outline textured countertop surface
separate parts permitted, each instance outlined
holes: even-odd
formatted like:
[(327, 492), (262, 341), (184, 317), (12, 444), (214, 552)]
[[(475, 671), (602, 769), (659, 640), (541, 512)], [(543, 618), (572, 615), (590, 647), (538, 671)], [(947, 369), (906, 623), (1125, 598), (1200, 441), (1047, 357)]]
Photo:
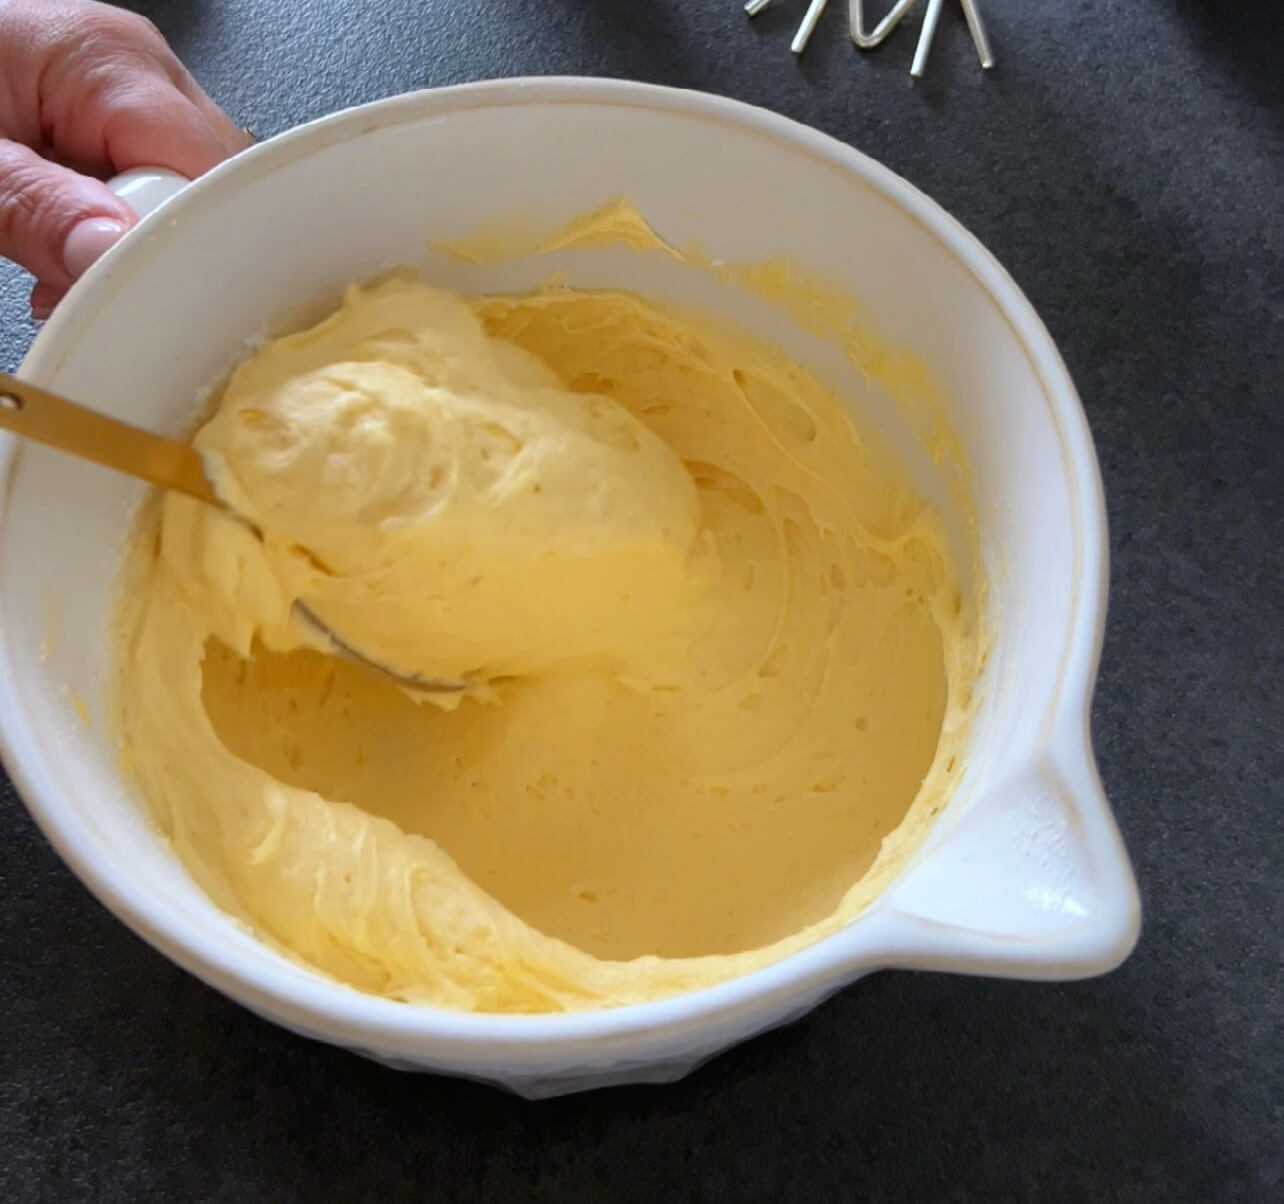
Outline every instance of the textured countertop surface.
[[(1048, 323), (1079, 386), (1100, 454), (1112, 531), (1112, 601), (1093, 726), (1103, 777), (1141, 881), (1145, 927), (1135, 956), (1110, 977), (1071, 985), (1034, 985), (890, 972), (860, 982), (800, 1023), (731, 1051), (674, 1087), (618, 1090), (533, 1105), (476, 1085), (396, 1073), (278, 1031), (196, 982), (131, 935), (63, 869), (6, 783), (0, 801), (0, 1197), (6, 1201), (544, 1200), (1197, 1201), (1284, 1200), (1284, 753), (1284, 467), (1284, 9), (1274, 0), (981, 0), (1000, 65), (983, 79), (955, 4), (947, 6), (924, 83), (907, 80), (919, 16), (879, 51), (862, 57), (847, 41), (843, 0), (833, 0), (801, 64), (787, 50), (804, 0), (779, 0), (752, 24), (734, 0), (162, 0), (139, 4), (229, 111), (266, 135), (345, 106), (420, 87), (512, 74), (595, 73), (705, 89), (764, 105), (838, 136), (890, 165), (953, 212), (999, 256)], [(15, 366), (31, 337), (24, 277), (0, 266), (0, 366)]]

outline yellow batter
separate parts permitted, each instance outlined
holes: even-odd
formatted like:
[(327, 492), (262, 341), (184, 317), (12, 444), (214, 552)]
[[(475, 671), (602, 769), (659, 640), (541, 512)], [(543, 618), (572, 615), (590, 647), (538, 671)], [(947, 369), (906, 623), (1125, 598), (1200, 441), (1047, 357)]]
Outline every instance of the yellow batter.
[[(119, 694), (125, 758), (180, 858), (215, 900), (266, 939), (326, 973), (372, 993), (459, 1010), (533, 1012), (625, 1005), (711, 984), (765, 964), (839, 927), (875, 898), (947, 798), (960, 769), (981, 650), (976, 600), (963, 592), (939, 523), (885, 448), (858, 433), (842, 400), (778, 349), (700, 318), (658, 309), (632, 295), (551, 288), (466, 304), (418, 284), (396, 281), (350, 293), (340, 314), (310, 332), (267, 345), (233, 376), (199, 442), (225, 491), (263, 525), (266, 541), (214, 510), (173, 495), (145, 513), (123, 602)], [(419, 670), (516, 674), (452, 710), (415, 701), (386, 679), (335, 658), (289, 608), (304, 593), (348, 641)]]
[(696, 487), (677, 455), (639, 419), (604, 395), (568, 390), (540, 360), (510, 343), (489, 338), (462, 300), (412, 281), (396, 279), (353, 293), (336, 315), (309, 331), (273, 341), (236, 372), (215, 415), (194, 439), (221, 496), (262, 532), (264, 547), (228, 523), (211, 524), (204, 507), (172, 506), (166, 539), (176, 557), (199, 551), (200, 562), (179, 567), (182, 578), (207, 577), (221, 637), (244, 653), (255, 633), (272, 649), (289, 649), (310, 638), (292, 611), (295, 598), (342, 641), (383, 666), (417, 678), (484, 680), (596, 664), (619, 671), (646, 671), (656, 640), (680, 630), (699, 576), (696, 542), (701, 517)]

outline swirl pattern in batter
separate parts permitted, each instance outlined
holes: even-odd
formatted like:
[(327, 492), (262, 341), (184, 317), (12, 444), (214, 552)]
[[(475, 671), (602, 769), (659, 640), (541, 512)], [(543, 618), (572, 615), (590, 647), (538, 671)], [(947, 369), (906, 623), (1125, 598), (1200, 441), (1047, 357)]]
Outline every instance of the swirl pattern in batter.
[[(619, 1006), (707, 986), (766, 964), (841, 926), (871, 903), (922, 836), (959, 777), (983, 653), (976, 590), (964, 588), (939, 520), (897, 462), (826, 385), (776, 347), (702, 317), (669, 311), (630, 294), (554, 288), (466, 302), (407, 280), (351, 290), (340, 312), (315, 329), (269, 344), (233, 375), (198, 442), (225, 487), (272, 530), (266, 542), (211, 508), (170, 496), (143, 515), (121, 612), (120, 726), (128, 767), (179, 857), (214, 899), (268, 941), (324, 973), (371, 993), (464, 1011), (541, 1012)], [(391, 661), (407, 649), (415, 666), (502, 678), (453, 708), (418, 703), (386, 679), (343, 662), (291, 617), (291, 601), (310, 592)], [(475, 429), (530, 399), (530, 421), (498, 420), (484, 465)]]

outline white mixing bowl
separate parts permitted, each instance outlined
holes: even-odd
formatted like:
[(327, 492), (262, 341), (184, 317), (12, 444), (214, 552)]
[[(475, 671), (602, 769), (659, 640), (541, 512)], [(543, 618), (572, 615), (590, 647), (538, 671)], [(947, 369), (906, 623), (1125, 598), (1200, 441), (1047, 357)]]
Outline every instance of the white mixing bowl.
[[(455, 1015), (367, 996), (281, 958), (214, 906), (187, 876), (119, 774), (105, 709), (113, 580), (139, 486), (112, 473), (6, 438), (0, 456), (0, 723), (6, 767), (39, 825), (80, 879), (124, 922), (180, 965), (273, 1022), (397, 1066), (475, 1076), (535, 1097), (616, 1082), (672, 1080), (723, 1047), (804, 1012), (869, 971), (897, 966), (1051, 980), (1109, 970), (1133, 948), (1140, 918), (1135, 882), (1096, 773), (1087, 726), (1107, 598), (1107, 548), (1101, 484), (1082, 408), (1049, 334), (1001, 266), (947, 214), (889, 171), (842, 144), (770, 113), (711, 96), (619, 82), (546, 78), (487, 83), (393, 98), (312, 123), (250, 150), (167, 200), (74, 288), (35, 342), (21, 375), (142, 425), (177, 434), (191, 421), (198, 392), (217, 380), (276, 315), (399, 263), (423, 260), (429, 239), (465, 235), (482, 220), (522, 214), (545, 227), (625, 193), (669, 240), (737, 263), (780, 254), (824, 272), (863, 301), (883, 340), (916, 354), (950, 390), (951, 420), (973, 472), (997, 636), (959, 792), (919, 853), (877, 905), (834, 936), (752, 975), (666, 1002), (586, 1014), (534, 1016)], [(426, 264), (436, 281), (468, 291), (530, 287), (557, 265), (574, 285), (620, 287), (718, 310), (769, 333), (824, 371), (876, 421), (895, 424), (894, 409), (848, 365), (772, 310), (661, 257), (604, 249), (480, 270), (429, 252)], [(923, 456), (923, 488), (940, 495)]]

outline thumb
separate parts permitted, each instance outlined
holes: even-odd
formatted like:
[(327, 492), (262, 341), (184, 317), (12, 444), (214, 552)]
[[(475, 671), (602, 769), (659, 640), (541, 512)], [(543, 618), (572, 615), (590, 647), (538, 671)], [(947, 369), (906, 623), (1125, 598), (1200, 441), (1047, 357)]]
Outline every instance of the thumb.
[(64, 289), (89, 268), (95, 260), (137, 222), (133, 212), (101, 182), (45, 160), (27, 147), (0, 139), (0, 257), (11, 259), (43, 282)]

